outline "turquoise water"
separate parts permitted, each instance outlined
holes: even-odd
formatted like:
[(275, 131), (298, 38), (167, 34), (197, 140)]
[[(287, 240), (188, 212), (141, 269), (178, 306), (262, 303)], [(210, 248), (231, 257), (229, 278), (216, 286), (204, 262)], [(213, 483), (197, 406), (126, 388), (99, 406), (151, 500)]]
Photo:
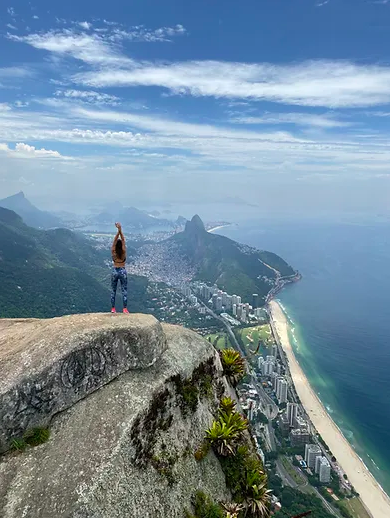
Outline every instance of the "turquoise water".
[(303, 274), (302, 281), (288, 287), (278, 296), (288, 315), (293, 336), (293, 345), (299, 361), (313, 387), (332, 417), (383, 488), (390, 494), (390, 224), (350, 225), (307, 223), (282, 224), (251, 222), (244, 225), (223, 229), (218, 232), (238, 241), (278, 253)]

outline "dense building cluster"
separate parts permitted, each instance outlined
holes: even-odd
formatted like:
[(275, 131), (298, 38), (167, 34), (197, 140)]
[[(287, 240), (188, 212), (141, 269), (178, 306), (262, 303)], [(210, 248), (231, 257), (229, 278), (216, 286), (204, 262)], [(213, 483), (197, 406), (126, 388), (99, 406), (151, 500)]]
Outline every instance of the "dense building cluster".
[(146, 244), (139, 248), (137, 255), (133, 261), (129, 263), (127, 269), (129, 273), (145, 276), (152, 281), (159, 282), (163, 282), (169, 285), (178, 287), (184, 282), (189, 282), (194, 276), (197, 270), (185, 258), (181, 252), (177, 244), (173, 242), (159, 242), (161, 243)]
[(233, 294), (232, 295), (220, 289), (216, 285), (210, 286), (204, 283), (193, 283), (193, 288), (197, 296), (209, 305), (217, 313), (224, 315), (230, 315), (230, 323), (237, 326), (241, 323), (257, 322), (266, 320), (264, 309), (259, 307), (259, 295), (255, 293), (252, 296), (252, 305), (248, 302), (243, 302), (240, 296)]

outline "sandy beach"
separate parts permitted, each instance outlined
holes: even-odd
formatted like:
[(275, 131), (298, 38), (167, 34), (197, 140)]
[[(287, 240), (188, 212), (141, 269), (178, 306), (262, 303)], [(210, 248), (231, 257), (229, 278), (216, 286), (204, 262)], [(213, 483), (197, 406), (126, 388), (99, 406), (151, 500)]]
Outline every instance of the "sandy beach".
[(214, 227), (210, 229), (208, 229), (208, 232), (212, 233), (223, 228), (231, 226), (231, 224), (226, 224), (228, 225), (222, 225)]
[(282, 309), (276, 301), (270, 301), (269, 306), (272, 320), (282, 346), (288, 359), (291, 375), (299, 398), (314, 426), (328, 445), (339, 464), (348, 476), (355, 489), (360, 495), (361, 500), (374, 518), (390, 518), (390, 499), (381, 488), (329, 415), (310, 385), (303, 371), (295, 357), (288, 335), (288, 322)]

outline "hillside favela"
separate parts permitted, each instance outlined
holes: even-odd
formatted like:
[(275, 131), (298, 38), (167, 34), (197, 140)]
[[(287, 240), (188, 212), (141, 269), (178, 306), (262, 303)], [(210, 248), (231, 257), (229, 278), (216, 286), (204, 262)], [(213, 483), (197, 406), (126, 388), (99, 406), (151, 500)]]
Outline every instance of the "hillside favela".
[(390, 323), (388, 312), (390, 297), (390, 131), (389, 2), (336, 0), (216, 2), (90, 2), (55, 4), (44, 1), (17, 0), (0, 6), (0, 518), (390, 518)]

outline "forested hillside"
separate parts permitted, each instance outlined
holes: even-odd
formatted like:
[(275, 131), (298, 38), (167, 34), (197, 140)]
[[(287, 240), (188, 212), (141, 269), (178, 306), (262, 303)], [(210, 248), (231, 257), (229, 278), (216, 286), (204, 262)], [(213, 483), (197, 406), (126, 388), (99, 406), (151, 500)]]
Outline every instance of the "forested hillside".
[[(25, 225), (20, 217), (12, 211), (0, 207), (0, 317), (50, 317), (74, 313), (109, 311), (109, 269), (105, 261), (110, 260), (110, 251), (97, 251), (88, 239), (81, 235), (64, 229), (45, 231), (35, 229)], [(145, 309), (147, 279), (129, 275), (130, 311), (141, 311)]]
[(178, 244), (182, 253), (197, 269), (196, 278), (211, 284), (216, 284), (231, 294), (237, 294), (247, 300), (251, 300), (252, 294), (257, 292), (263, 301), (276, 282), (278, 278), (285, 276), (293, 276), (296, 272), (282, 258), (271, 252), (261, 251), (238, 243), (226, 237), (207, 232), (199, 216), (195, 216), (186, 225), (185, 231), (174, 235), (170, 240)]

